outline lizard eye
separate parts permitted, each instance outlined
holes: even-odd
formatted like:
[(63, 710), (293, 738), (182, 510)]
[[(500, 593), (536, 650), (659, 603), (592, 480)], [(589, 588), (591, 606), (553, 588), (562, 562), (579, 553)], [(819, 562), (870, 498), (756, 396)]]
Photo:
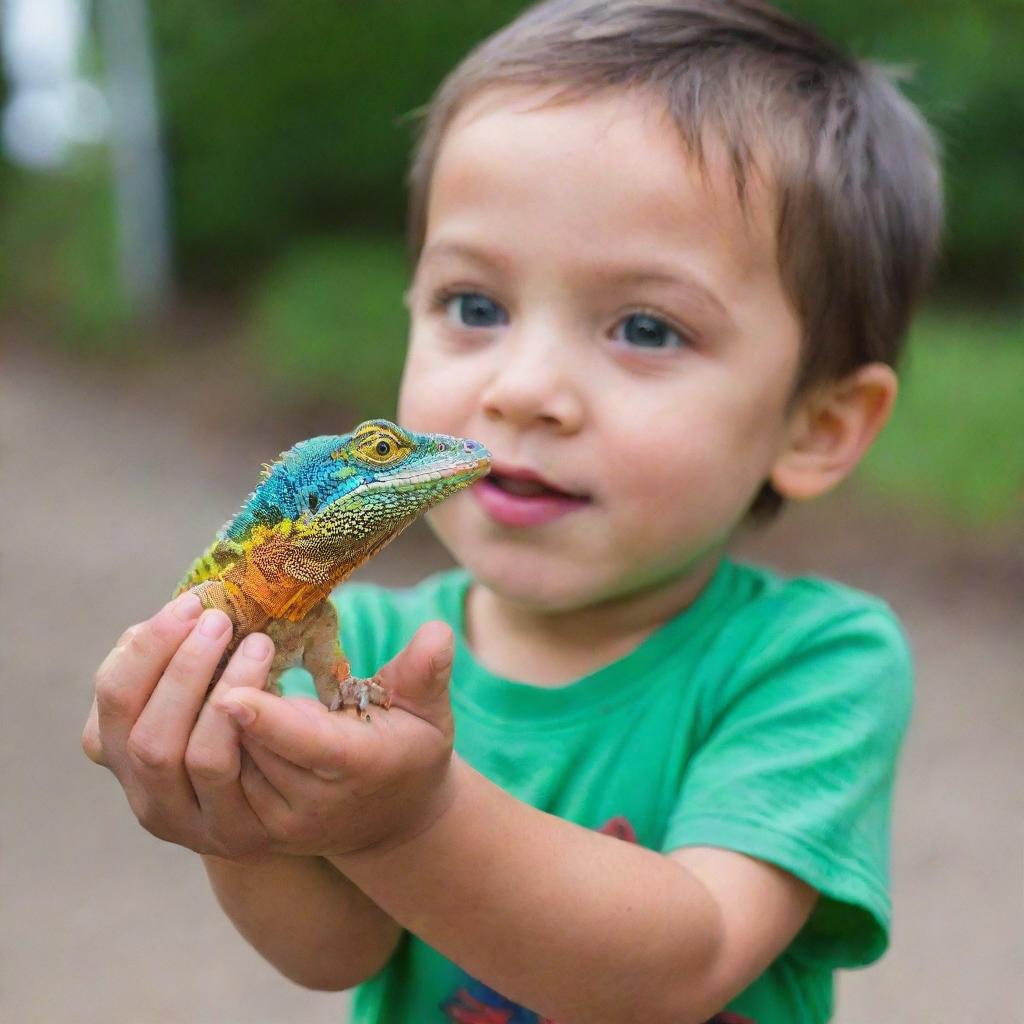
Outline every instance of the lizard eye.
[(374, 469), (392, 466), (408, 456), (414, 447), (412, 440), (399, 429), (384, 421), (369, 421), (362, 430), (358, 430), (353, 440), (352, 453), (356, 458)]
[(407, 455), (412, 448), (411, 444), (406, 443), (402, 438), (394, 436), (393, 432), (378, 429), (373, 431), (361, 443), (357, 443), (355, 454), (364, 461), (375, 467), (386, 467), (399, 461)]
[(309, 510), (310, 512), (315, 514), (317, 510), (319, 502), (318, 496), (316, 492), (310, 492), (307, 498)]

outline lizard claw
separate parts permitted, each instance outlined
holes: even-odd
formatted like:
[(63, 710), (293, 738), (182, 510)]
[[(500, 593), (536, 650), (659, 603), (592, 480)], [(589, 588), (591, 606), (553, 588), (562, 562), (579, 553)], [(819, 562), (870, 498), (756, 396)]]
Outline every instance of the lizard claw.
[(393, 693), (376, 683), (373, 678), (367, 680), (348, 676), (345, 680), (341, 681), (337, 691), (329, 706), (329, 711), (337, 711), (346, 706), (357, 706), (360, 717), (367, 722), (371, 719), (367, 708), (371, 703), (387, 709), (391, 706)]

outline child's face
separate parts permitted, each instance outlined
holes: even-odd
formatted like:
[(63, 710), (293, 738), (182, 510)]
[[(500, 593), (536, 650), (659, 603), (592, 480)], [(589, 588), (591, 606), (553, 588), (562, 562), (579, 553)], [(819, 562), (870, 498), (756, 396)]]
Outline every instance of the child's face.
[[(431, 513), (434, 527), (455, 558), (486, 586), (509, 599), (552, 611), (579, 608), (702, 572), (745, 511), (788, 442), (787, 404), (798, 365), (799, 323), (783, 292), (776, 263), (774, 218), (769, 191), (752, 181), (745, 215), (730, 174), (713, 158), (703, 177), (665, 115), (638, 95), (615, 94), (538, 108), (535, 94), (492, 91), (463, 110), (446, 133), (429, 196), (426, 241), (410, 296), (412, 331), (398, 409), (408, 428), (474, 437), (492, 449), (494, 475)], [(523, 481), (532, 474), (555, 490)]]

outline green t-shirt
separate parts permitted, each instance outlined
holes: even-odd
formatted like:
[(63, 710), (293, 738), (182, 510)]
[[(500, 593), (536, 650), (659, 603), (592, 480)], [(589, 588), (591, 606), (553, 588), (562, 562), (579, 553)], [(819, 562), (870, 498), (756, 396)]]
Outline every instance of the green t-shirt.
[[(496, 677), (479, 665), (465, 643), (462, 606), (471, 579), (462, 571), (445, 572), (406, 592), (350, 583), (336, 593), (343, 641), (356, 675), (369, 675), (404, 646), (421, 623), (438, 618), (452, 625), (457, 640), (452, 685), (456, 751), (476, 769), (522, 801), (566, 819), (665, 852), (693, 844), (727, 848), (773, 863), (806, 881), (823, 895), (807, 924), (783, 954), (726, 1009), (760, 1024), (820, 1024), (831, 1017), (833, 969), (868, 964), (886, 948), (889, 923), (889, 830), (894, 768), (911, 707), (911, 666), (905, 639), (892, 613), (882, 601), (830, 581), (811, 578), (784, 580), (770, 571), (725, 560), (697, 600), (620, 660), (568, 685), (546, 689)], [(361, 1024), (498, 1021), (521, 1024), (540, 1020), (481, 984), (408, 933), (386, 968), (357, 989), (352, 1020)]]

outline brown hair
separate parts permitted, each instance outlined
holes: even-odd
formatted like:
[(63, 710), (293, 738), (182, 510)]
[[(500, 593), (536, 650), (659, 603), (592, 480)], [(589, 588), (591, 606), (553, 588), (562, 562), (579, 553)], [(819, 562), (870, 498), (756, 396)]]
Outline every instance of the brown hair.
[[(487, 87), (506, 85), (555, 87), (556, 98), (571, 99), (614, 88), (639, 88), (664, 102), (690, 151), (703, 160), (706, 132), (725, 144), (740, 200), (757, 151), (766, 151), (778, 202), (777, 245), (782, 283), (799, 314), (803, 330), (802, 361), (794, 397), (818, 382), (837, 379), (868, 361), (898, 363), (912, 311), (934, 263), (942, 222), (942, 196), (935, 141), (922, 117), (898, 89), (894, 70), (854, 59), (806, 25), (758, 0), (547, 0), (532, 7), (472, 51), (444, 81), (427, 110), (410, 173), (409, 241), (414, 264), (423, 245), (431, 177), (446, 127), (466, 102)], [(781, 501), (769, 486), (755, 502), (754, 512), (773, 512)]]

